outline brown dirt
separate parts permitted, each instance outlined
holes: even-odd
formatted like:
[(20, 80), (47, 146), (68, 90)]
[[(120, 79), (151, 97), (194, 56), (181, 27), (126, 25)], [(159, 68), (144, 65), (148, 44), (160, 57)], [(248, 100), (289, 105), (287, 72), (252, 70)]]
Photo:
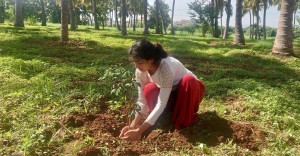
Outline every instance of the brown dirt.
[(218, 116), (216, 112), (207, 112), (199, 114), (199, 117), (192, 126), (179, 130), (172, 131), (172, 128), (168, 121), (169, 116), (162, 117), (157, 124), (143, 137), (142, 141), (128, 142), (119, 139), (118, 136), (121, 129), (126, 124), (126, 120), (124, 116), (121, 115), (127, 110), (123, 110), (119, 111), (107, 111), (106, 113), (98, 114), (72, 113), (63, 120), (64, 125), (71, 127), (78, 128), (86, 132), (80, 137), (73, 138), (78, 140), (83, 139), (87, 135), (93, 138), (94, 142), (93, 146), (83, 147), (77, 155), (79, 156), (104, 155), (104, 152), (108, 152), (112, 155), (142, 155), (154, 153), (157, 151), (174, 151), (177, 149), (192, 149), (192, 147), (198, 143), (203, 143), (209, 146), (216, 146), (223, 142), (231, 140), (238, 145), (253, 151), (259, 151), (261, 145), (264, 141), (265, 137), (265, 133), (259, 130), (254, 125), (243, 123), (232, 122)]

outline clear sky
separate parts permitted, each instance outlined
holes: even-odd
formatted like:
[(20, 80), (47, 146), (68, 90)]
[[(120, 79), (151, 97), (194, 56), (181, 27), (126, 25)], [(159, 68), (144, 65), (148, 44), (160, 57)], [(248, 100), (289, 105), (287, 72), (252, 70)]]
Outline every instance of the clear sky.
[[(175, 7), (174, 20), (177, 21), (183, 19), (190, 19), (190, 15), (188, 14), (189, 10), (187, 3), (190, 3), (194, 1), (195, 0), (176, 0), (175, 3)], [(277, 10), (277, 6), (275, 7), (271, 7), (267, 10), (266, 25), (270, 27), (274, 27), (276, 28), (278, 24), (279, 15), (279, 11)], [(232, 15), (230, 21), (230, 26), (234, 26), (236, 2), (236, 0), (232, 0), (233, 13), (233, 17)], [(249, 23), (250, 18), (249, 14), (246, 14), (243, 18), (243, 27), (246, 27), (250, 25)], [(172, 8), (172, 6), (173, 0), (164, 0), (166, 4), (167, 3), (169, 6), (171, 10)], [(226, 18), (226, 14), (224, 11), (223, 16), (223, 25), (225, 24)], [(262, 26), (263, 15), (263, 11), (260, 11), (261, 23)], [(148, 2), (150, 5), (154, 5), (154, 1), (156, 0), (148, 0)], [(171, 13), (170, 11), (170, 15), (171, 17)]]

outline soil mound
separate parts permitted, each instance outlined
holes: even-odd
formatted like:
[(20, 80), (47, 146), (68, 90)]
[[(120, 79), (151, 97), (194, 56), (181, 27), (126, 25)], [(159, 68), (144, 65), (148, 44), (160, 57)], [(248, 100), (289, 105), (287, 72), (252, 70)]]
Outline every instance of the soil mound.
[[(94, 140), (93, 146), (89, 146), (81, 149), (81, 151), (76, 155), (80, 156), (103, 155), (142, 155), (154, 153), (158, 151), (175, 151), (179, 149), (192, 149), (193, 146), (200, 143), (204, 143), (208, 146), (216, 146), (223, 142), (231, 140), (235, 143), (240, 146), (254, 151), (258, 151), (260, 146), (263, 142), (266, 134), (253, 125), (245, 123), (238, 123), (232, 122), (218, 116), (216, 112), (207, 112), (199, 114), (199, 117), (192, 126), (179, 130), (173, 130), (169, 122), (162, 121), (158, 121), (158, 124), (148, 131), (141, 141), (127, 142), (119, 139), (118, 136), (120, 131), (126, 124), (127, 119), (117, 112), (109, 112), (101, 114), (89, 114), (79, 113), (75, 113), (72, 113), (63, 120), (63, 123), (69, 127), (80, 128), (85, 131), (85, 135), (91, 136)], [(82, 136), (75, 139), (84, 139), (84, 136)], [(163, 118), (166, 120), (169, 118)]]

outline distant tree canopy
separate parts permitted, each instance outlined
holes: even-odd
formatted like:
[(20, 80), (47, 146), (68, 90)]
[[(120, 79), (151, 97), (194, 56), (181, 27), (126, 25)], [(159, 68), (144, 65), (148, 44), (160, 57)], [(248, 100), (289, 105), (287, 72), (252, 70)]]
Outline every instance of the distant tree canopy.
[(206, 36), (206, 33), (209, 32), (213, 32), (214, 20), (214, 8), (206, 2), (208, 1), (203, 0), (199, 1), (198, 0), (190, 3), (188, 3), (188, 5), (190, 9), (189, 15), (190, 13), (191, 17), (195, 22), (197, 28), (201, 28), (200, 29), (202, 33), (202, 36)]
[[(160, 33), (163, 33), (164, 30), (165, 32), (171, 22), (171, 19), (169, 15), (169, 10), (170, 10), (168, 5), (163, 1), (159, 1), (159, 10), (158, 14), (159, 16), (158, 23), (160, 23), (158, 28)], [(156, 9), (156, 3), (154, 6), (150, 6), (149, 13), (149, 19), (148, 24), (149, 28), (154, 29), (156, 26), (156, 17), (157, 13), (155, 7)]]

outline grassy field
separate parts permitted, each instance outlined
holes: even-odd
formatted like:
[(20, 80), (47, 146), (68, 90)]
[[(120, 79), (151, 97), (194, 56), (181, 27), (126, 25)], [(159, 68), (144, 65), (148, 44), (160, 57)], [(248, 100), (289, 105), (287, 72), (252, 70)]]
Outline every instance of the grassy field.
[[(196, 35), (192, 36), (187, 34), (167, 35), (156, 35), (142, 36), (140, 30), (133, 32), (129, 29), (129, 35), (124, 37), (112, 27), (96, 31), (92, 27), (80, 26), (78, 30), (69, 32), (70, 36), (70, 43), (59, 43), (60, 26), (51, 24), (46, 27), (34, 26), (28, 26), (22, 29), (16, 29), (7, 24), (0, 26), (0, 155), (60, 155), (65, 149), (65, 138), (55, 137), (57, 122), (72, 112), (96, 112), (100, 110), (99, 100), (104, 99), (110, 105), (110, 109), (118, 109), (124, 102), (129, 100), (136, 93), (135, 89), (128, 91), (127, 85), (133, 76), (134, 69), (127, 58), (127, 50), (134, 41), (139, 38), (146, 38), (154, 42), (159, 42), (173, 56), (177, 58), (206, 83), (207, 91), (199, 112), (215, 111), (218, 115), (230, 121), (245, 122), (256, 126), (267, 134), (265, 143), (259, 152), (253, 152), (235, 145), (229, 141), (213, 147), (200, 143), (193, 148), (208, 155), (234, 155), (238, 154), (253, 155), (300, 155), (300, 58), (284, 58), (276, 57), (270, 54), (272, 47), (273, 39), (264, 41), (246, 40), (246, 46), (235, 46), (230, 43), (232, 39), (227, 41), (213, 38), (203, 38)], [(180, 154), (191, 154), (183, 150), (174, 152)], [(76, 129), (70, 128), (71, 133), (81, 133)], [(90, 138), (88, 138), (80, 143), (83, 147)], [(81, 149), (73, 148), (74, 153)], [(299, 49), (297, 44), (294, 49)], [(295, 51), (299, 57), (299, 51)], [(163, 151), (168, 153), (173, 151)]]

